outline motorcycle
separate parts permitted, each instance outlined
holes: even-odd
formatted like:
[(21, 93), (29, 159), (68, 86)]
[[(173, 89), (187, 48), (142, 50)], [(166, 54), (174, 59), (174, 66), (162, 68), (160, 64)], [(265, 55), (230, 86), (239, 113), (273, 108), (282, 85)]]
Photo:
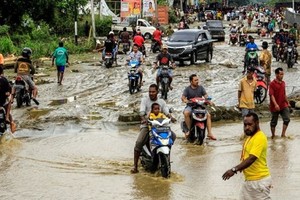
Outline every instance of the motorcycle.
[(3, 136), (7, 129), (6, 118), (6, 111), (4, 107), (0, 107), (0, 138)]
[(287, 67), (290, 68), (292, 68), (295, 63), (295, 51), (294, 46), (293, 44), (289, 44), (287, 47), (286, 58)]
[(130, 94), (132, 94), (136, 91), (139, 91), (140, 90), (139, 85), (139, 80), (140, 76), (137, 70), (138, 65), (140, 64), (139, 61), (130, 61), (129, 64), (130, 69), (129, 70), (128, 74), (129, 86), (129, 90)]
[(246, 67), (250, 66), (254, 67), (258, 66), (258, 55), (256, 51), (258, 50), (256, 49), (251, 48), (251, 49), (248, 50), (246, 54), (246, 57), (244, 63), (244, 69), (246, 69)]
[(155, 53), (160, 51), (160, 46), (158, 41), (154, 39), (152, 39), (151, 48), (152, 52)]
[(230, 35), (230, 41), (232, 45), (235, 45), (237, 43), (238, 39), (238, 34), (235, 32), (231, 32)]
[(128, 42), (127, 43), (123, 42), (122, 44), (123, 48), (123, 53), (126, 54), (127, 54), (128, 51), (129, 53), (130, 47), (130, 46)]
[(254, 98), (256, 103), (259, 104), (263, 103), (267, 96), (267, 93), (268, 87), (265, 80), (265, 70), (260, 66), (256, 67), (255, 66), (255, 71), (254, 75), (255, 79), (256, 77), (257, 83), (256, 89), (254, 93)]
[(160, 75), (159, 79), (160, 77), (161, 92), (162, 98), (166, 100), (168, 95), (169, 87), (170, 83), (169, 78), (170, 78), (169, 73), (169, 67), (166, 65), (162, 65), (164, 66), (160, 66), (161, 71)]
[(281, 42), (277, 43), (277, 47), (276, 50), (277, 48), (276, 53), (276, 61), (279, 61), (281, 59), (283, 63), (285, 59), (284, 56), (284, 48), (283, 43), (279, 43)]
[(247, 38), (247, 34), (240, 34), (240, 40), (239, 44), (240, 46), (244, 46), (248, 43)]
[(173, 141), (171, 137), (171, 130), (169, 126), (171, 119), (167, 118), (161, 118), (163, 119), (148, 120), (151, 127), (149, 134), (150, 136), (150, 140), (149, 144), (144, 145), (141, 154), (140, 159), (142, 165), (146, 171), (154, 172), (160, 170), (162, 177), (166, 178), (170, 177), (171, 171), (170, 155), (172, 144), (173, 146)]
[[(207, 124), (207, 120), (208, 112), (205, 106), (209, 104), (209, 102), (210, 98), (206, 99), (204, 98), (196, 97), (189, 100), (190, 101), (187, 105), (192, 107), (191, 123), (191, 128), (190, 133), (188, 137), (188, 141), (190, 142), (194, 142), (195, 144), (202, 145), (204, 141), (205, 137), (205, 132)], [(189, 130), (188, 129), (186, 124), (184, 120), (181, 124), (181, 127), (183, 132), (187, 132)]]
[(113, 62), (114, 58), (113, 57), (113, 53), (111, 52), (105, 52), (105, 56), (104, 63), (105, 61), (105, 66), (108, 68), (112, 67)]
[(31, 105), (31, 100), (32, 92), (28, 85), (25, 82), (20, 76), (17, 76), (15, 82), (13, 86), (15, 90), (15, 96), (17, 104), (18, 109), (19, 108), (25, 103), (27, 107)]

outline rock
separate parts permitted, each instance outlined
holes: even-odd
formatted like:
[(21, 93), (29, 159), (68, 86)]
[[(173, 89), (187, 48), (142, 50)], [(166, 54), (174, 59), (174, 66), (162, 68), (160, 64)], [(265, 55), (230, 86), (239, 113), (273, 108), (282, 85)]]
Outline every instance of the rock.
[(295, 104), (295, 108), (298, 109), (300, 109), (300, 101), (297, 101)]
[(138, 122), (140, 121), (140, 117), (138, 113), (126, 113), (124, 114), (120, 114), (118, 118), (118, 121), (123, 122)]
[(78, 69), (72, 69), (71, 72), (76, 73), (80, 72), (79, 71)]
[(225, 66), (229, 68), (237, 68), (238, 66), (228, 59), (226, 59), (218, 64)]
[(116, 102), (111, 100), (107, 100), (109, 101), (105, 101), (97, 103), (97, 106), (102, 107), (112, 107), (116, 106)]

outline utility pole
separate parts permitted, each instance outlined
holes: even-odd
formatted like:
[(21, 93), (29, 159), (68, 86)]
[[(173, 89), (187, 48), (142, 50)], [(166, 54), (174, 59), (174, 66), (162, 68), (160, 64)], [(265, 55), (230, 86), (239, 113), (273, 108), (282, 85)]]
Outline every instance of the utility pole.
[(96, 38), (95, 29), (95, 24), (94, 9), (94, 2), (95, 1), (91, 0), (91, 10), (92, 24), (93, 36), (94, 40)]
[(155, 17), (156, 21), (155, 19), (156, 23), (157, 25), (159, 21), (158, 18), (158, 7), (157, 0), (155, 0)]
[(74, 0), (74, 5), (75, 3), (74, 7), (74, 11), (75, 25), (74, 23), (75, 31), (75, 45), (78, 45), (78, 38), (77, 23), (77, 0)]

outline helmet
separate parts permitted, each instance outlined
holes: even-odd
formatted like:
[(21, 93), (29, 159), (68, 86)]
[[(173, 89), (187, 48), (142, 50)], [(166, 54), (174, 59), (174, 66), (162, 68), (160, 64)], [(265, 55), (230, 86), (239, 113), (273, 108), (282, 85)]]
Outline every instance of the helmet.
[(262, 47), (264, 48), (268, 48), (268, 44), (265, 40), (263, 43), (262, 41)]
[(26, 47), (22, 50), (22, 56), (28, 58), (32, 55), (32, 50), (30, 48)]
[(162, 47), (162, 49), (168, 49), (168, 46), (165, 44), (163, 44)]
[(114, 33), (115, 32), (111, 31), (110, 30), (109, 35), (114, 35)]
[(236, 27), (236, 24), (231, 25), (234, 27)]

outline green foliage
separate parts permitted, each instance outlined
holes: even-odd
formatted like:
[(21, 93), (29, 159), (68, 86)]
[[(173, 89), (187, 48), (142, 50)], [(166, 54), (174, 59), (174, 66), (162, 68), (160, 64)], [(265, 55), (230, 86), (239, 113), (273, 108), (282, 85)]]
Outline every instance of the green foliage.
[(4, 54), (12, 54), (16, 52), (16, 48), (11, 40), (8, 36), (4, 36), (6, 37), (0, 37), (0, 52)]
[(104, 36), (108, 35), (109, 31), (110, 33), (112, 22), (112, 17), (105, 17), (102, 19), (97, 19), (95, 20), (96, 32), (98, 36)]
[(169, 23), (178, 23), (179, 21), (179, 19), (176, 15), (174, 10), (173, 9), (169, 9), (168, 13), (169, 15)]
[(43, 22), (41, 23), (39, 23), (41, 24), (34, 28), (33, 29), (31, 34), (31, 38), (34, 40), (46, 41), (51, 37), (50, 34), (49, 29), (49, 25)]
[(0, 26), (0, 36), (7, 35), (8, 32), (10, 27), (6, 25), (2, 25), (4, 26)]
[(168, 1), (166, 0), (157, 0), (157, 4), (160, 5), (168, 5)]

